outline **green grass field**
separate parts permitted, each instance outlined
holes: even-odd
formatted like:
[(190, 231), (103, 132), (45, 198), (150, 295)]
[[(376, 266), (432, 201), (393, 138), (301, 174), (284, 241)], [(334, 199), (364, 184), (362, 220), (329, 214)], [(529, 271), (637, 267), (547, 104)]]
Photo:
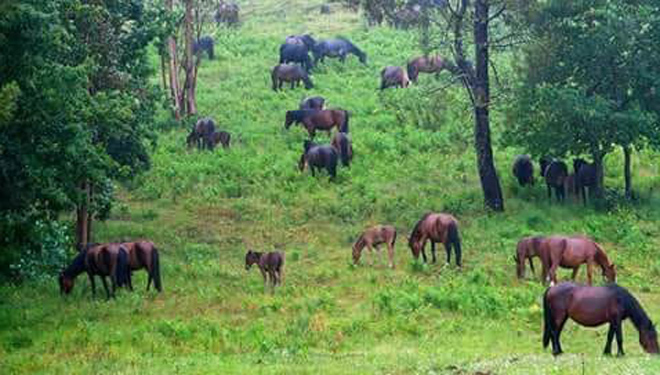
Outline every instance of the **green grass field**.
[[(92, 299), (87, 279), (81, 276), (71, 296), (60, 297), (55, 278), (0, 288), (0, 373), (5, 374), (527, 374), (660, 374), (660, 359), (643, 354), (631, 322), (624, 325), (626, 358), (602, 357), (607, 328), (589, 329), (568, 323), (561, 340), (567, 354), (556, 359), (541, 348), (543, 286), (533, 278), (518, 282), (512, 258), (517, 240), (530, 234), (583, 233), (601, 242), (619, 269), (619, 283), (634, 292), (652, 318), (660, 321), (660, 261), (655, 256), (660, 245), (660, 187), (659, 154), (647, 152), (635, 155), (635, 185), (642, 198), (639, 204), (606, 212), (571, 204), (548, 204), (544, 185), (520, 190), (510, 174), (510, 162), (520, 150), (500, 147), (497, 136), (507, 125), (500, 106), (492, 114), (496, 161), (506, 198), (506, 213), (492, 214), (484, 211), (472, 144), (472, 119), (460, 86), (429, 97), (428, 90), (441, 85), (431, 76), (421, 76), (421, 84), (406, 90), (378, 91), (380, 69), (386, 65), (403, 65), (409, 57), (420, 53), (414, 33), (383, 28), (366, 29), (359, 15), (335, 7), (333, 15), (319, 16), (317, 3), (298, 0), (243, 1), (243, 26), (237, 30), (215, 30), (217, 60), (202, 63), (198, 95), (200, 114), (211, 116), (235, 138), (230, 151), (201, 152), (185, 149), (186, 128), (163, 129), (153, 155), (153, 169), (120, 190), (120, 199), (109, 221), (97, 224), (96, 241), (149, 238), (160, 246), (164, 293), (145, 293), (146, 275), (138, 273), (135, 292), (120, 291), (116, 300)], [(296, 108), (301, 97), (313, 94), (325, 96), (329, 106), (350, 109), (355, 156), (351, 169), (340, 169), (336, 183), (296, 170), (306, 133), (299, 127), (283, 130), (284, 111)], [(345, 65), (331, 59), (312, 75), (316, 88), (306, 93), (302, 88), (275, 93), (270, 88), (270, 69), (278, 60), (277, 48), (287, 34), (313, 32), (316, 37), (348, 36), (370, 56), (366, 67), (351, 56)], [(427, 210), (451, 212), (460, 220), (464, 252), (464, 270), (444, 265), (444, 250), (438, 253), (441, 263), (429, 266), (413, 263), (405, 240), (416, 220)], [(399, 228), (395, 270), (387, 269), (385, 253), (370, 266), (351, 266), (351, 243), (365, 226), (388, 222)], [(244, 269), (244, 252), (249, 248), (286, 251), (286, 284), (274, 294), (265, 293), (258, 271)], [(622, 157), (615, 152), (606, 159), (607, 186), (622, 188)], [(512, 75), (512, 69), (502, 62), (500, 75)], [(420, 114), (421, 107), (433, 108), (433, 116)], [(559, 278), (568, 278), (571, 272), (563, 270)], [(316, 137), (327, 143), (326, 134)]]

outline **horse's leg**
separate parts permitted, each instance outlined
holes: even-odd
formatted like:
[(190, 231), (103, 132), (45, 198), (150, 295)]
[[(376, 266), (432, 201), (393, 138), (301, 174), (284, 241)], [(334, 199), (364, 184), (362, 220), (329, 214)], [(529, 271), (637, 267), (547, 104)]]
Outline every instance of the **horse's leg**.
[(374, 250), (371, 244), (367, 244), (367, 247), (369, 251), (369, 266), (373, 266), (374, 262)]
[(267, 289), (268, 277), (266, 271), (264, 269), (260, 268), (260, 271), (262, 275), (264, 284), (264, 290), (266, 293)]
[(551, 265), (548, 274), (549, 279), (550, 279), (551, 286), (557, 284), (557, 281), (556, 272), (560, 262), (560, 260), (555, 260), (551, 258)]
[(610, 322), (606, 344), (603, 355), (611, 355), (611, 347), (613, 338), (615, 333), (614, 322)]
[(427, 263), (427, 257), (425, 251), (426, 242), (426, 238), (424, 237), (423, 236), (421, 240), (422, 242), (421, 251), (424, 263)]
[(394, 261), (394, 252), (393, 243), (391, 242), (389, 243), (388, 244), (388, 252), (389, 264), (390, 268), (394, 269), (395, 268)]
[(573, 267), (572, 280), (573, 281), (575, 281), (578, 273), (579, 271), (579, 266), (578, 266), (574, 268)]
[[(436, 256), (436, 245), (435, 241), (431, 240), (431, 248), (432, 258), (432, 262), (434, 265), (437, 261)], [(448, 261), (449, 263), (449, 258)]]
[(106, 292), (106, 295), (107, 299), (110, 299), (110, 293), (105, 276), (100, 276), (103, 284), (103, 286)]
[(152, 270), (148, 270), (148, 279), (147, 286), (146, 290), (149, 291), (150, 289), (151, 284), (153, 280), (153, 274)]
[(568, 318), (567, 313), (564, 313), (561, 317), (560, 323), (556, 325), (557, 329), (555, 333), (556, 348), (556, 352), (553, 347), (553, 355), (558, 355), (563, 353), (563, 351), (561, 347), (560, 339), (561, 333)]
[(587, 261), (587, 275), (588, 285), (591, 286), (592, 284), (592, 278), (593, 266), (591, 261)]
[(548, 197), (548, 198), (550, 201), (551, 202), (552, 193), (552, 189), (550, 185), (549, 184), (545, 184), (547, 185)]
[(617, 352), (617, 356), (623, 356), (625, 355), (623, 347), (622, 328), (622, 323), (620, 319), (617, 319), (615, 328), (616, 330), (616, 337), (618, 350)]
[(88, 272), (88, 276), (89, 278), (92, 291), (92, 295), (95, 296), (95, 282), (94, 277), (92, 273)]
[(535, 276), (534, 264), (533, 261), (532, 257), (529, 257), (528, 259), (529, 263), (532, 273), (533, 276)]

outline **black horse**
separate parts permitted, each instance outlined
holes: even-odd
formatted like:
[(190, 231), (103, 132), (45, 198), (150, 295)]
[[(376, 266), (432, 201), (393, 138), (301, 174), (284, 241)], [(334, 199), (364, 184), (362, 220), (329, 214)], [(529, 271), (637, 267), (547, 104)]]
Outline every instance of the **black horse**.
[(308, 97), (301, 100), (300, 105), (300, 110), (323, 110), (324, 108), (325, 100), (324, 98), (319, 96), (314, 96), (316, 97)]
[(339, 157), (343, 166), (349, 167), (353, 157), (353, 153), (352, 142), (348, 134), (340, 131), (336, 133), (331, 142), (332, 147), (334, 147), (339, 154)]
[(563, 161), (547, 157), (543, 157), (540, 160), (541, 176), (545, 178), (548, 191), (548, 198), (551, 199), (552, 195), (552, 189), (554, 188), (557, 200), (561, 202), (565, 199), (565, 180), (568, 175), (568, 167)]
[(590, 164), (583, 159), (577, 158), (573, 162), (575, 177), (575, 189), (582, 197), (584, 204), (587, 205), (587, 194), (586, 189), (588, 186), (590, 197), (593, 193), (593, 189), (598, 185), (598, 178), (597, 169), (594, 164)]
[(533, 170), (534, 169), (532, 161), (529, 155), (518, 155), (514, 160), (512, 171), (514, 176), (516, 177), (520, 185), (523, 186), (528, 185), (526, 184), (534, 185), (534, 181)]
[(308, 140), (304, 141), (304, 151), (299, 162), (299, 168), (302, 172), (307, 164), (310, 169), (313, 177), (315, 174), (315, 169), (326, 169), (333, 180), (336, 176), (336, 172), (338, 159), (338, 154), (334, 147), (327, 145), (320, 145)]
[(279, 63), (282, 64), (291, 62), (300, 64), (305, 70), (309, 74), (314, 65), (308, 53), (308, 48), (303, 44), (292, 44), (286, 43), (281, 45), (279, 50), (280, 56)]
[(197, 55), (202, 53), (207, 52), (209, 59), (214, 60), (214, 44), (215, 42), (212, 36), (203, 36), (196, 41), (193, 45), (193, 53)]
[(352, 54), (356, 55), (361, 63), (366, 65), (367, 61), (367, 55), (346, 38), (339, 37), (334, 39), (324, 40), (317, 43), (311, 51), (313, 52), (315, 65), (320, 61), (324, 61), (325, 57), (339, 58), (342, 63), (344, 62), (348, 54)]
[[(82, 248), (81, 250), (68, 267), (61, 271), (58, 280), (61, 294), (68, 294), (73, 290), (75, 278), (82, 273), (86, 272), (89, 278), (92, 290), (92, 295), (96, 294), (94, 276), (100, 276), (108, 299), (115, 296), (115, 289), (118, 287), (131, 285), (131, 277), (128, 251), (123, 245), (114, 243), (112, 244), (90, 244)], [(111, 291), (109, 290), (106, 279), (109, 275), (111, 282)]]
[(306, 46), (308, 50), (313, 50), (312, 49), (316, 44), (316, 40), (309, 34), (305, 34), (301, 35), (291, 35), (286, 38), (285, 41), (286, 44), (293, 44), (304, 45)]

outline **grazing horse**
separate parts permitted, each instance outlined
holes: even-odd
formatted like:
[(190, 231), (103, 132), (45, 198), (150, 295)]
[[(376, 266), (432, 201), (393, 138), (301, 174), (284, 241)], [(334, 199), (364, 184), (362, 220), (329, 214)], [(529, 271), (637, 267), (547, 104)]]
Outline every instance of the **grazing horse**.
[(548, 192), (548, 198), (552, 199), (552, 189), (554, 188), (557, 201), (562, 202), (565, 198), (565, 189), (564, 182), (568, 174), (568, 168), (564, 162), (560, 160), (544, 157), (540, 159), (541, 176), (545, 178)]
[(380, 252), (379, 246), (382, 244), (387, 244), (388, 250), (389, 264), (390, 268), (395, 268), (394, 263), (394, 250), (397, 234), (396, 230), (393, 226), (387, 225), (378, 225), (366, 229), (357, 239), (352, 248), (352, 255), (354, 264), (358, 264), (362, 252), (365, 246), (371, 253), (372, 263), (373, 265), (373, 253), (374, 247)]
[(517, 277), (520, 279), (524, 278), (525, 274), (525, 260), (528, 259), (532, 274), (535, 274), (533, 261), (533, 257), (540, 257), (540, 245), (544, 237), (540, 236), (532, 236), (530, 237), (525, 237), (518, 242), (516, 250), (516, 254), (514, 257), (516, 264)]
[(616, 282), (616, 266), (612, 264), (603, 249), (594, 241), (586, 237), (580, 236), (573, 237), (561, 236), (551, 236), (542, 240), (540, 244), (540, 256), (543, 266), (543, 272), (544, 280), (550, 279), (551, 283), (557, 284), (556, 272), (558, 267), (573, 269), (572, 280), (575, 280), (580, 266), (585, 263), (587, 264), (587, 276), (588, 284), (592, 286), (592, 269), (595, 264), (600, 266), (604, 275), (609, 282)]
[(325, 100), (323, 97), (317, 96), (313, 96), (315, 97), (308, 97), (301, 100), (299, 107), (300, 110), (324, 110)]
[(204, 52), (207, 52), (209, 59), (214, 60), (214, 44), (215, 42), (212, 36), (203, 36), (196, 41), (193, 45), (193, 52), (195, 55), (200, 54)]
[(353, 157), (353, 151), (351, 138), (348, 134), (341, 132), (337, 132), (334, 136), (331, 142), (331, 146), (334, 147), (339, 155), (339, 158), (343, 166), (349, 167)]
[[(138, 241), (136, 242), (127, 242), (122, 244), (127, 251), (130, 269), (131, 273), (136, 270), (145, 269), (148, 275), (147, 287), (147, 291), (149, 290), (152, 282), (153, 281), (154, 286), (158, 292), (162, 292), (162, 284), (160, 274), (159, 257), (159, 253), (154, 243), (150, 241)], [(129, 278), (129, 289), (133, 291), (132, 278)]]
[[(119, 244), (96, 244), (90, 245), (80, 251), (69, 266), (61, 272), (58, 279), (60, 288), (60, 293), (68, 294), (73, 290), (75, 278), (83, 272), (87, 272), (92, 289), (92, 295), (96, 294), (94, 275), (100, 276), (108, 299), (115, 296), (115, 288), (130, 284), (130, 271), (128, 261), (128, 253), (125, 247)], [(110, 276), (111, 282), (112, 290), (111, 293), (107, 286), (106, 276)]]
[(283, 253), (278, 251), (264, 253), (248, 250), (245, 257), (245, 266), (246, 270), (249, 270), (253, 264), (257, 264), (264, 280), (264, 287), (266, 290), (269, 279), (273, 290), (277, 285), (281, 285), (283, 281), (284, 263), (285, 257)]
[(305, 34), (301, 35), (291, 35), (285, 38), (285, 44), (303, 45), (307, 47), (307, 49), (311, 51), (316, 44), (316, 40), (309, 34)]
[(562, 284), (548, 288), (543, 296), (544, 319), (543, 347), (547, 348), (548, 344), (552, 341), (552, 354), (556, 356), (563, 353), (560, 341), (560, 335), (568, 317), (582, 326), (594, 327), (609, 323), (609, 329), (603, 355), (611, 355), (612, 341), (615, 335), (617, 343), (619, 356), (624, 356), (622, 326), (623, 321), (629, 317), (639, 334), (639, 343), (646, 352), (652, 354), (659, 354), (656, 329), (654, 325), (636, 298), (626, 289), (615, 284), (610, 284), (603, 287), (582, 286), (571, 283), (562, 283)]
[(330, 110), (291, 110), (286, 112), (285, 123), (285, 128), (288, 129), (294, 123), (303, 125), (312, 139), (314, 138), (317, 130), (322, 130), (327, 131), (329, 135), (331, 130), (335, 127), (341, 132), (348, 133), (349, 131), (348, 123), (349, 119), (349, 115), (348, 111), (337, 109)]
[(419, 56), (409, 61), (407, 65), (407, 73), (409, 78), (412, 82), (416, 83), (418, 78), (419, 73), (438, 73), (447, 67), (447, 63), (445, 59), (439, 56), (435, 56), (429, 57)]
[(367, 55), (346, 38), (338, 37), (339, 38), (319, 41), (312, 50), (314, 57), (314, 63), (318, 64), (319, 61), (323, 62), (326, 57), (339, 58), (342, 63), (344, 62), (348, 54), (355, 54), (361, 63), (366, 65), (367, 61)]
[(457, 266), (461, 268), (461, 241), (458, 229), (458, 221), (452, 215), (441, 213), (434, 213), (430, 212), (425, 214), (416, 224), (409, 239), (409, 246), (415, 259), (418, 259), (421, 251), (424, 263), (428, 261), (425, 252), (425, 246), (428, 239), (431, 243), (433, 262), (436, 263), (436, 248), (435, 244), (439, 242), (444, 244), (447, 256), (447, 263), (450, 263), (452, 245), (455, 253)]
[(409, 86), (409, 82), (408, 75), (404, 69), (400, 67), (396, 66), (387, 66), (381, 70), (381, 83), (380, 90), (390, 87), (396, 87), (405, 88)]
[(283, 82), (290, 82), (291, 89), (299, 85), (301, 81), (303, 81), (306, 89), (310, 89), (314, 87), (313, 83), (306, 72), (300, 66), (285, 64), (281, 64), (274, 67), (271, 74), (272, 82), (272, 90), (277, 91), (282, 89)]
[(189, 147), (196, 146), (201, 149), (203, 148), (212, 149), (213, 147), (211, 139), (211, 135), (215, 132), (215, 123), (213, 119), (209, 117), (205, 117), (198, 120), (188, 136), (187, 141)]
[(281, 45), (279, 50), (280, 56), (279, 63), (282, 64), (291, 62), (294, 63), (298, 63), (304, 68), (307, 73), (309, 73), (313, 67), (312, 61), (308, 53), (308, 47), (303, 44), (290, 44), (286, 43)]
[(309, 166), (313, 177), (315, 174), (315, 169), (326, 169), (332, 179), (336, 178), (336, 172), (338, 157), (337, 152), (334, 147), (327, 145), (319, 145), (308, 140), (304, 141), (304, 151), (299, 162), (299, 168), (301, 172), (304, 171), (305, 166)]
[(217, 147), (218, 144), (222, 144), (223, 148), (230, 148), (231, 134), (225, 131), (218, 131), (216, 132), (215, 132), (210, 136), (212, 147), (213, 148)]
[(575, 187), (577, 194), (582, 196), (584, 205), (587, 205), (587, 193), (586, 189), (588, 186), (590, 198), (593, 193), (593, 191), (598, 184), (598, 176), (597, 169), (595, 165), (587, 162), (582, 159), (578, 158), (573, 161), (575, 180)]
[(518, 155), (514, 160), (512, 171), (514, 176), (515, 176), (521, 186), (525, 186), (527, 184), (534, 185), (533, 165), (532, 160), (528, 155)]

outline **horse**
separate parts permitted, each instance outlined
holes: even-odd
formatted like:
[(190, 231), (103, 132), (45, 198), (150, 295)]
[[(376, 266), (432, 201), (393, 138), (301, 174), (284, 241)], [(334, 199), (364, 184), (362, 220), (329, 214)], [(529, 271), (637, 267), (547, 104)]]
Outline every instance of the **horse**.
[(547, 348), (549, 343), (552, 342), (552, 354), (556, 356), (563, 353), (560, 341), (560, 336), (567, 319), (570, 318), (582, 326), (595, 327), (609, 323), (609, 329), (603, 355), (611, 355), (612, 340), (616, 334), (618, 350), (617, 356), (624, 356), (622, 326), (623, 321), (629, 317), (639, 334), (639, 340), (641, 347), (649, 354), (659, 354), (656, 329), (654, 325), (636, 298), (626, 289), (615, 284), (610, 284), (603, 287), (582, 286), (571, 283), (564, 283), (548, 288), (543, 296), (544, 318), (543, 347)]
[(573, 161), (575, 180), (575, 187), (577, 195), (581, 195), (585, 206), (587, 203), (587, 194), (586, 189), (588, 186), (590, 197), (593, 193), (593, 189), (598, 185), (598, 174), (595, 165), (587, 162), (583, 159), (578, 158)]
[(281, 90), (283, 82), (290, 82), (291, 89), (299, 85), (302, 80), (306, 89), (310, 89), (314, 87), (313, 83), (304, 69), (297, 65), (281, 64), (274, 67), (271, 74), (272, 82), (272, 89), (275, 91)]
[(280, 55), (279, 62), (281, 64), (293, 62), (294, 63), (299, 63), (305, 70), (309, 74), (313, 66), (312, 60), (309, 56), (308, 51), (308, 47), (303, 44), (290, 44), (286, 43), (281, 45), (279, 51)]
[(287, 129), (294, 123), (303, 125), (308, 132), (310, 138), (314, 139), (317, 130), (323, 130), (328, 132), (328, 135), (334, 126), (341, 132), (346, 133), (350, 132), (348, 124), (349, 120), (349, 114), (347, 110), (333, 109), (331, 110), (291, 110), (286, 112), (284, 128)]
[[(128, 251), (128, 263), (130, 268), (130, 272), (137, 270), (144, 269), (147, 271), (148, 277), (146, 290), (149, 291), (152, 281), (157, 291), (162, 293), (162, 284), (160, 274), (159, 257), (159, 253), (154, 243), (150, 241), (139, 241), (135, 242), (127, 242), (120, 244)], [(132, 278), (129, 278), (129, 289), (133, 291)]]
[(545, 178), (548, 192), (548, 197), (551, 201), (552, 195), (552, 189), (554, 188), (557, 201), (562, 202), (565, 198), (565, 190), (564, 181), (568, 175), (568, 168), (564, 162), (560, 160), (544, 157), (539, 160), (541, 176)]
[(415, 259), (418, 259), (421, 251), (424, 263), (428, 262), (425, 252), (425, 246), (428, 239), (431, 242), (433, 262), (436, 263), (436, 249), (435, 244), (439, 242), (444, 244), (447, 256), (447, 263), (450, 264), (451, 254), (451, 248), (453, 247), (455, 253), (457, 266), (461, 268), (461, 241), (458, 229), (458, 221), (452, 215), (441, 213), (436, 213), (428, 212), (415, 225), (409, 239), (409, 246)]
[(300, 110), (324, 110), (325, 100), (323, 97), (317, 96), (313, 96), (315, 97), (308, 97), (301, 100), (299, 107)]
[(213, 147), (210, 136), (215, 132), (215, 122), (211, 117), (206, 117), (198, 120), (192, 129), (190, 134), (188, 135), (187, 142), (189, 147), (196, 146), (201, 149), (204, 148), (212, 149)]
[(211, 135), (210, 137), (212, 148), (218, 147), (216, 146), (221, 143), (223, 148), (230, 148), (231, 134), (225, 131), (217, 131), (212, 134)]
[(316, 44), (316, 40), (309, 34), (304, 34), (302, 35), (293, 35), (287, 36), (285, 40), (285, 44), (303, 45), (307, 47), (308, 50), (312, 50), (312, 49)]
[(594, 241), (586, 237), (580, 236), (571, 237), (554, 235), (543, 239), (540, 244), (540, 256), (543, 266), (543, 272), (544, 280), (550, 279), (551, 283), (557, 284), (556, 272), (558, 267), (573, 269), (572, 280), (575, 280), (580, 267), (583, 263), (587, 263), (587, 276), (588, 284), (592, 286), (592, 270), (594, 263), (600, 266), (603, 274), (609, 282), (616, 282), (616, 266), (612, 264), (601, 246)]
[(445, 59), (439, 56), (426, 57), (424, 56), (420, 56), (412, 59), (408, 62), (407, 67), (407, 73), (409, 78), (412, 82), (416, 83), (420, 72), (425, 73), (438, 73), (447, 67), (447, 63)]
[(203, 52), (207, 52), (209, 59), (212, 60), (214, 59), (214, 44), (215, 42), (212, 36), (203, 36), (196, 41), (193, 45), (193, 52), (195, 55), (200, 54), (200, 57)]
[(540, 245), (544, 237), (540, 236), (532, 236), (530, 237), (525, 237), (518, 242), (516, 249), (516, 254), (514, 258), (517, 267), (516, 270), (518, 279), (522, 279), (525, 275), (525, 260), (528, 260), (532, 273), (535, 274), (533, 261), (533, 257), (540, 257)]
[(373, 259), (373, 253), (374, 247), (380, 252), (379, 245), (386, 244), (388, 248), (389, 266), (391, 269), (395, 268), (394, 263), (394, 250), (397, 234), (395, 227), (388, 225), (378, 225), (366, 229), (357, 239), (352, 248), (352, 255), (354, 264), (357, 265), (359, 261), (362, 252), (365, 246), (371, 253)]
[[(81, 250), (69, 266), (60, 272), (58, 279), (61, 294), (70, 294), (74, 286), (75, 278), (83, 272), (87, 272), (92, 289), (92, 294), (96, 295), (94, 276), (96, 275), (100, 276), (108, 299), (115, 297), (115, 291), (117, 287), (121, 287), (125, 285), (130, 285), (130, 271), (128, 262), (128, 252), (125, 247), (119, 244), (114, 243), (112, 244), (92, 244)], [(112, 290), (111, 293), (107, 286), (106, 276), (110, 276), (111, 282)]]
[(408, 75), (404, 69), (400, 67), (396, 66), (387, 66), (381, 70), (381, 83), (380, 90), (390, 87), (396, 87), (405, 88), (409, 86), (409, 82)]
[(337, 152), (334, 147), (327, 145), (319, 145), (308, 140), (304, 141), (304, 151), (299, 162), (299, 168), (302, 173), (306, 165), (310, 168), (313, 177), (315, 174), (315, 169), (326, 169), (332, 179), (336, 178), (336, 172), (338, 157)]
[(269, 279), (273, 290), (277, 285), (281, 285), (283, 281), (284, 264), (285, 258), (284, 253), (277, 251), (264, 253), (248, 250), (245, 257), (245, 269), (249, 270), (253, 264), (257, 264), (264, 280), (264, 287), (266, 290)]
[(513, 174), (519, 182), (520, 186), (524, 186), (527, 184), (534, 186), (534, 176), (533, 172), (534, 168), (531, 158), (527, 155), (518, 155), (514, 160), (512, 171)]
[(239, 11), (240, 9), (237, 3), (231, 2), (227, 2), (223, 0), (220, 0), (216, 11), (214, 17), (215, 21), (219, 24), (225, 23), (230, 26), (236, 26), (239, 22)]
[(314, 57), (314, 64), (318, 64), (319, 61), (323, 62), (326, 57), (339, 58), (342, 63), (344, 62), (348, 54), (353, 54), (357, 56), (362, 64), (367, 65), (367, 55), (357, 47), (349, 40), (340, 36), (338, 38), (319, 41), (312, 50), (312, 53)]
[(349, 167), (353, 157), (353, 152), (352, 143), (349, 135), (345, 133), (341, 132), (337, 132), (334, 136), (331, 142), (331, 146), (334, 147), (339, 155), (340, 160), (343, 166)]

